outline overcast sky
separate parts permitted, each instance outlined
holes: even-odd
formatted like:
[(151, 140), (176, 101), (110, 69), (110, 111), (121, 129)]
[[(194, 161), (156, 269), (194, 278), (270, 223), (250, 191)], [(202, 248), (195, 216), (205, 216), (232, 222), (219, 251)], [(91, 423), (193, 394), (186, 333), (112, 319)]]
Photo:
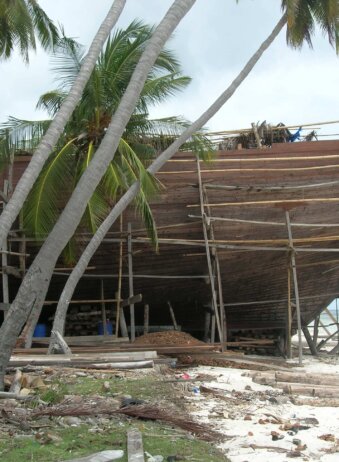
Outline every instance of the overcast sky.
[[(176, 51), (186, 75), (192, 76), (193, 81), (189, 88), (160, 107), (153, 108), (150, 114), (154, 117), (181, 115), (191, 120), (197, 118), (232, 81), (252, 54), (269, 34), (281, 16), (280, 0), (240, 0), (238, 4), (233, 0), (197, 0), (196, 4), (180, 24), (169, 46)], [(248, 127), (253, 122), (266, 120), (271, 123), (302, 124), (324, 121), (339, 120), (339, 57), (320, 33), (315, 36), (313, 51), (305, 46), (301, 52), (286, 48), (285, 30), (264, 55), (246, 80), (230, 100), (208, 124), (209, 130), (224, 130)], [(29, 66), (25, 66), (18, 57), (14, 57), (8, 62), (0, 62), (1, 88), (0, 121), (5, 121), (9, 115), (29, 119), (45, 118), (44, 113), (34, 110), (39, 95), (55, 87), (50, 69), (50, 57), (40, 50), (35, 54), (31, 53)], [(111, 5), (111, 0), (40, 0), (40, 4), (54, 21), (63, 25), (66, 33), (88, 47), (99, 25)], [(168, 0), (127, 0), (127, 5), (119, 20), (118, 27), (125, 27), (136, 17), (154, 25), (160, 20), (172, 2)], [(318, 134), (339, 133), (339, 125), (321, 128)]]

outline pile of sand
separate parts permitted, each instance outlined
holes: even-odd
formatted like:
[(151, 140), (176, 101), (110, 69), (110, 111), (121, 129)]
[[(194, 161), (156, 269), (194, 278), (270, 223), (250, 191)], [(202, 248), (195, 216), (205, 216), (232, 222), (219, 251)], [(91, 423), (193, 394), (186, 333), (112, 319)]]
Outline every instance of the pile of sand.
[(139, 337), (134, 342), (138, 344), (151, 345), (173, 345), (177, 346), (182, 345), (202, 345), (205, 343), (196, 339), (189, 334), (184, 332), (174, 331), (166, 331), (162, 332), (158, 332), (146, 334)]

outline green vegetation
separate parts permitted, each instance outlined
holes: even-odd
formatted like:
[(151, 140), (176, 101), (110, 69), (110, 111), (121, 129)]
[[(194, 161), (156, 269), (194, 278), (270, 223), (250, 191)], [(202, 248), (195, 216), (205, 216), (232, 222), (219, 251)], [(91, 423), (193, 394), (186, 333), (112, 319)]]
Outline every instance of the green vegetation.
[(25, 439), (8, 437), (0, 441), (0, 457), (2, 462), (16, 462), (20, 461), (43, 462), (56, 462), (87, 455), (104, 450), (115, 449), (122, 449), (125, 453), (120, 462), (127, 462), (127, 432), (130, 428), (137, 427), (143, 434), (144, 450), (153, 455), (161, 454), (166, 458), (170, 455), (179, 455), (185, 460), (207, 462), (227, 462), (227, 458), (222, 455), (213, 445), (194, 439), (188, 439), (185, 434), (162, 424), (149, 422), (132, 422), (125, 420), (112, 419), (109, 425), (105, 427), (104, 433), (90, 433), (90, 425), (82, 425), (78, 427), (70, 427), (66, 429), (57, 428), (52, 430), (48, 429), (50, 433), (60, 438), (60, 441), (48, 444), (41, 444), (34, 437)]
[[(0, 436), (0, 458), (2, 462), (16, 462), (20, 460), (35, 462), (53, 462), (62, 461), (110, 449), (122, 449), (126, 453), (120, 461), (127, 462), (127, 431), (131, 428), (138, 428), (143, 433), (144, 450), (153, 455), (161, 454), (166, 458), (171, 455), (181, 456), (183, 461), (212, 462), (227, 462), (227, 458), (212, 444), (188, 437), (187, 433), (178, 428), (158, 422), (140, 421), (119, 416), (101, 421), (93, 416), (93, 423), (83, 417), (84, 424), (77, 427), (62, 428), (59, 424), (60, 419), (56, 417), (50, 419), (44, 418), (42, 425), (49, 425), (34, 430), (51, 435), (52, 442), (43, 445), (44, 435), (40, 440), (35, 436), (14, 438), (10, 436)], [(178, 412), (185, 412), (182, 405), (176, 405), (175, 395), (176, 391), (170, 382), (166, 382), (152, 375), (136, 378), (125, 378), (117, 376), (101, 378), (91, 376), (74, 378), (66, 375), (52, 383), (48, 390), (41, 393), (40, 398), (51, 404), (55, 404), (61, 401), (66, 394), (80, 395), (84, 396), (101, 394), (109, 396), (113, 394), (130, 395), (135, 398), (144, 399), (152, 403), (158, 403), (163, 399)], [(104, 381), (109, 381), (111, 388), (111, 392), (104, 392), (103, 386)], [(94, 426), (99, 431), (94, 431)]]

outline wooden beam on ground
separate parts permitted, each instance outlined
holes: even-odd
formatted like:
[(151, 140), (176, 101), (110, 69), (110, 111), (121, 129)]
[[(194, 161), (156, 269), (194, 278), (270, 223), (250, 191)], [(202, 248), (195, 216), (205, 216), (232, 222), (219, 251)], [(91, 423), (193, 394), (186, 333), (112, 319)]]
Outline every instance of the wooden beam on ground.
[(127, 446), (128, 458), (128, 462), (143, 462), (145, 461), (144, 456), (144, 452), (142, 439), (142, 435), (140, 431), (135, 429), (132, 429), (127, 431)]

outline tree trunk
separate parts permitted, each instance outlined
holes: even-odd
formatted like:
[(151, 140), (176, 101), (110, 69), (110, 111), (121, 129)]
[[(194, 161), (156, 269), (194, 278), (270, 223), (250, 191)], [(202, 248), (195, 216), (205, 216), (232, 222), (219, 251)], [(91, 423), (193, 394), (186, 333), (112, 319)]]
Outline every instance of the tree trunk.
[[(135, 182), (130, 188), (120, 199), (98, 229), (82, 254), (77, 264), (74, 268), (67, 281), (60, 297), (54, 320), (53, 329), (58, 331), (64, 333), (65, 322), (68, 306), (77, 285), (92, 257), (98, 248), (105, 236), (116, 220), (132, 201), (139, 191), (139, 182)], [(286, 23), (286, 16), (284, 15), (280, 20), (267, 39), (263, 42), (258, 50), (250, 59), (243, 69), (232, 83), (207, 110), (204, 114), (200, 117), (189, 127), (184, 131), (180, 137), (176, 140), (154, 161), (148, 169), (152, 174), (156, 173), (177, 151), (180, 147), (190, 136), (203, 127), (206, 123), (227, 101), (244, 80), (253, 68), (264, 52), (274, 40)]]
[(113, 27), (116, 23), (125, 5), (126, 0), (115, 0), (106, 17), (102, 23), (92, 43), (86, 56), (83, 61), (80, 71), (69, 93), (49, 127), (46, 133), (39, 144), (28, 166), (19, 181), (12, 196), (1, 215), (0, 220), (0, 247), (1, 247), (9, 232), (39, 174), (63, 131), (65, 126), (79, 101), (81, 97), (86, 84), (93, 70), (104, 43), (108, 37)]
[(2, 388), (5, 370), (17, 337), (31, 310), (41, 310), (42, 306), (57, 259), (63, 249), (76, 230), (89, 200), (113, 158), (126, 125), (132, 115), (150, 69), (153, 65), (167, 40), (181, 20), (194, 4), (196, 0), (175, 0), (149, 41), (133, 73), (132, 77), (102, 141), (89, 166), (80, 179), (68, 203), (65, 207), (57, 223), (44, 243), (22, 282), (17, 295), (8, 313), (9, 322), (5, 321), (0, 330), (0, 389)]

